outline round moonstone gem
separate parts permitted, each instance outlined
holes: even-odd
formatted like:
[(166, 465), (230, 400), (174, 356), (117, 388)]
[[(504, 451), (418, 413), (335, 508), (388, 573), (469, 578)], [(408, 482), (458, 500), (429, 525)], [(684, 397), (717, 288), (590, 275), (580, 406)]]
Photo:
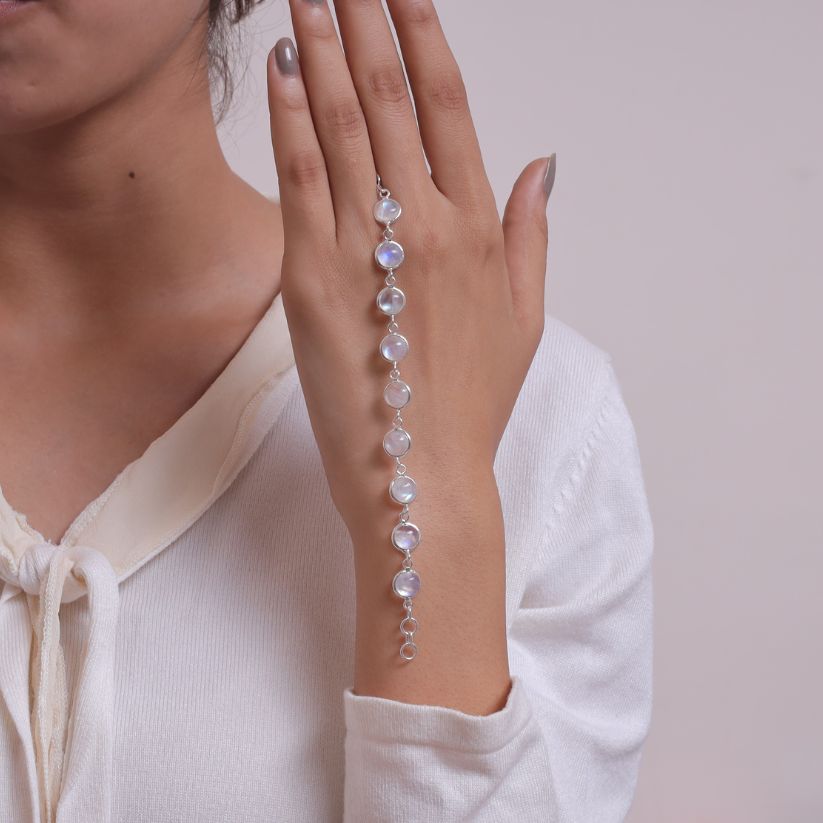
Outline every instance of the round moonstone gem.
[(383, 446), (386, 453), (393, 457), (400, 457), (407, 453), (411, 446), (411, 438), (407, 431), (401, 428), (395, 428), (388, 432), (384, 437)]
[(387, 225), (399, 219), (402, 210), (400, 204), (395, 200), (391, 198), (383, 198), (376, 203), (374, 210), (374, 216), (377, 222)]
[(392, 333), (384, 337), (380, 345), (380, 350), (382, 355), (386, 360), (393, 361), (399, 361), (406, 357), (410, 348), (407, 339), (401, 335), (396, 333)]
[(415, 524), (409, 523), (395, 525), (392, 534), (392, 543), (399, 551), (412, 551), (419, 545), (420, 539), (420, 530)]
[(394, 591), (399, 597), (406, 598), (413, 598), (419, 593), (421, 583), (419, 575), (414, 571), (401, 571), (396, 574), (393, 580), (392, 586)]
[(400, 244), (392, 240), (381, 242), (377, 247), (375, 253), (375, 257), (378, 264), (385, 269), (396, 269), (403, 263), (404, 257), (404, 250)]
[(399, 409), (407, 405), (411, 398), (411, 391), (409, 386), (404, 382), (400, 380), (393, 380), (385, 387), (383, 396), (386, 404), (395, 409)]
[(382, 312), (387, 315), (394, 315), (398, 314), (403, 310), (406, 301), (404, 292), (400, 289), (396, 287), (386, 287), (381, 290), (377, 296), (377, 305)]
[(390, 487), (390, 494), (393, 499), (398, 502), (404, 504), (412, 502), (416, 496), (416, 483), (412, 478), (405, 475), (396, 476), (391, 482)]

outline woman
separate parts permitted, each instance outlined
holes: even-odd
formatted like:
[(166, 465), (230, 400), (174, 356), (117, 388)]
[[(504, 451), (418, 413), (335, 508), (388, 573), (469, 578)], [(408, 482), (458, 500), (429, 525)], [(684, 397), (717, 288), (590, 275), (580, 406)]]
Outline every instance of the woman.
[(532, 161), (518, 179), (501, 223), (487, 181), (459, 73), (429, 0), (388, 0), (410, 87), (379, 1), (337, 3), (344, 53), (323, 0), (291, 0), (296, 41), (278, 41), (268, 62), (269, 101), (280, 205), (259, 196), (229, 170), (217, 144), (210, 99), (208, 55), (227, 20), (247, 14), (252, 0), (111, 3), (101, 0), (0, 0), (0, 483), (0, 695), (0, 819), (7, 821), (452, 821), (618, 821), (627, 814), (649, 713), (651, 533), (634, 435), (607, 357), (543, 312), (547, 201), (554, 178), (554, 157)]

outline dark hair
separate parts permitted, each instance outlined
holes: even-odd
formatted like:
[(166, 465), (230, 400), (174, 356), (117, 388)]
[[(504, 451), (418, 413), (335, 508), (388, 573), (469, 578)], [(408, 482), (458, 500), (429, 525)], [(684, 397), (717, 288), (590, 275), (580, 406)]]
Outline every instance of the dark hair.
[(234, 89), (232, 73), (233, 42), (230, 29), (250, 14), (262, 0), (208, 0), (208, 47), (210, 78), (212, 84), (216, 115), (218, 120), (222, 119), (230, 104)]

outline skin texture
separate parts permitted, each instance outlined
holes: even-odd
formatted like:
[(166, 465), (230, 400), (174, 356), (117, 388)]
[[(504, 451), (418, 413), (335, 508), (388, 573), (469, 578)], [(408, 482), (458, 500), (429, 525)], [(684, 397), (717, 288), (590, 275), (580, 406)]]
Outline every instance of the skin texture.
[[(228, 170), (217, 143), (207, 90), (205, 2), (44, 0), (0, 28), (0, 372), (0, 482), (9, 501), (55, 542), (82, 508), (194, 403), (237, 350), (281, 287), (304, 393), (332, 497), (351, 536), (357, 584), (355, 692), (487, 714), (501, 708), (510, 688), (505, 629), (505, 548), (500, 500), (492, 469), (494, 455), (542, 332), (546, 238), (546, 157), (525, 167), (501, 222), (486, 177), (460, 77), (429, 0), (389, 0), (419, 118), (418, 125), (380, 2), (341, 2), (336, 10), (348, 54), (344, 57), (325, 2), (291, 1), (300, 65), (293, 74), (279, 71), (274, 49), (269, 59), (269, 103), (282, 210), (255, 193)], [(376, 350), (385, 327), (373, 304), (381, 276), (369, 263), (381, 229), (372, 219), (376, 168), (405, 209), (396, 231), (408, 254), (398, 277), (410, 300), (400, 322), (412, 348), (401, 368), (415, 395), (403, 416), (415, 442), (406, 462), (421, 491), (412, 511), (425, 536), (414, 560), (424, 585), (415, 607), (420, 655), (410, 664), (398, 658), (400, 602), (388, 587), (400, 559), (387, 540), (399, 509), (386, 494), (393, 463), (379, 447), (392, 415), (381, 399), (388, 368)]]
[[(326, 3), (290, 1), (301, 70), (296, 75), (283, 57), (290, 47), (281, 43), (269, 58), (269, 94), (274, 152), (280, 181), (285, 234), (282, 291), (304, 393), (332, 495), (353, 539), (357, 587), (355, 692), (485, 714), (502, 708), (510, 687), (505, 627), (505, 546), (500, 500), (492, 469), (497, 448), (542, 333), (547, 240), (546, 197), (547, 158), (530, 163), (518, 181), (501, 224), (483, 165), (462, 81), (430, 0), (388, 0), (417, 110), (417, 122), (381, 2), (338, 2), (336, 8), (345, 56)], [(416, 603), (421, 652), (411, 664), (397, 656), (399, 600), (387, 586), (400, 562), (386, 540), (400, 508), (385, 493), (393, 465), (379, 445), (392, 417), (380, 398), (389, 368), (376, 351), (384, 326), (370, 299), (380, 285), (378, 273), (368, 280), (368, 256), (381, 236), (372, 215), (376, 170), (405, 208), (395, 234), (407, 250), (407, 260), (397, 272), (410, 302), (398, 320), (412, 347), (400, 370), (415, 394), (403, 416), (415, 444), (404, 461), (420, 487), (411, 514), (426, 535), (414, 559), (424, 584)]]
[(160, 4), (143, 0), (47, 0), (0, 24), (0, 375), (0, 482), (7, 499), (47, 537), (57, 542), (76, 515), (194, 403), (238, 349), (278, 291), (283, 232), (279, 208), (252, 190), (228, 169), (217, 142), (207, 84), (205, 4), (190, 1)]

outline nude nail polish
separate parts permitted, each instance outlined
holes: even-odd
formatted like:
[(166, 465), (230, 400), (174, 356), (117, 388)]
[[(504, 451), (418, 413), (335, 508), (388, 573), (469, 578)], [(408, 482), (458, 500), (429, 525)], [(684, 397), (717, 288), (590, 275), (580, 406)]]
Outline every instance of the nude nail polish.
[(548, 199), (552, 191), (555, 182), (556, 166), (556, 155), (554, 152), (548, 159), (546, 170), (543, 181), (543, 185), (546, 198)]
[(287, 76), (296, 76), (299, 72), (299, 62), (294, 44), (290, 38), (286, 37), (277, 41), (274, 48), (276, 65), (281, 74)]

